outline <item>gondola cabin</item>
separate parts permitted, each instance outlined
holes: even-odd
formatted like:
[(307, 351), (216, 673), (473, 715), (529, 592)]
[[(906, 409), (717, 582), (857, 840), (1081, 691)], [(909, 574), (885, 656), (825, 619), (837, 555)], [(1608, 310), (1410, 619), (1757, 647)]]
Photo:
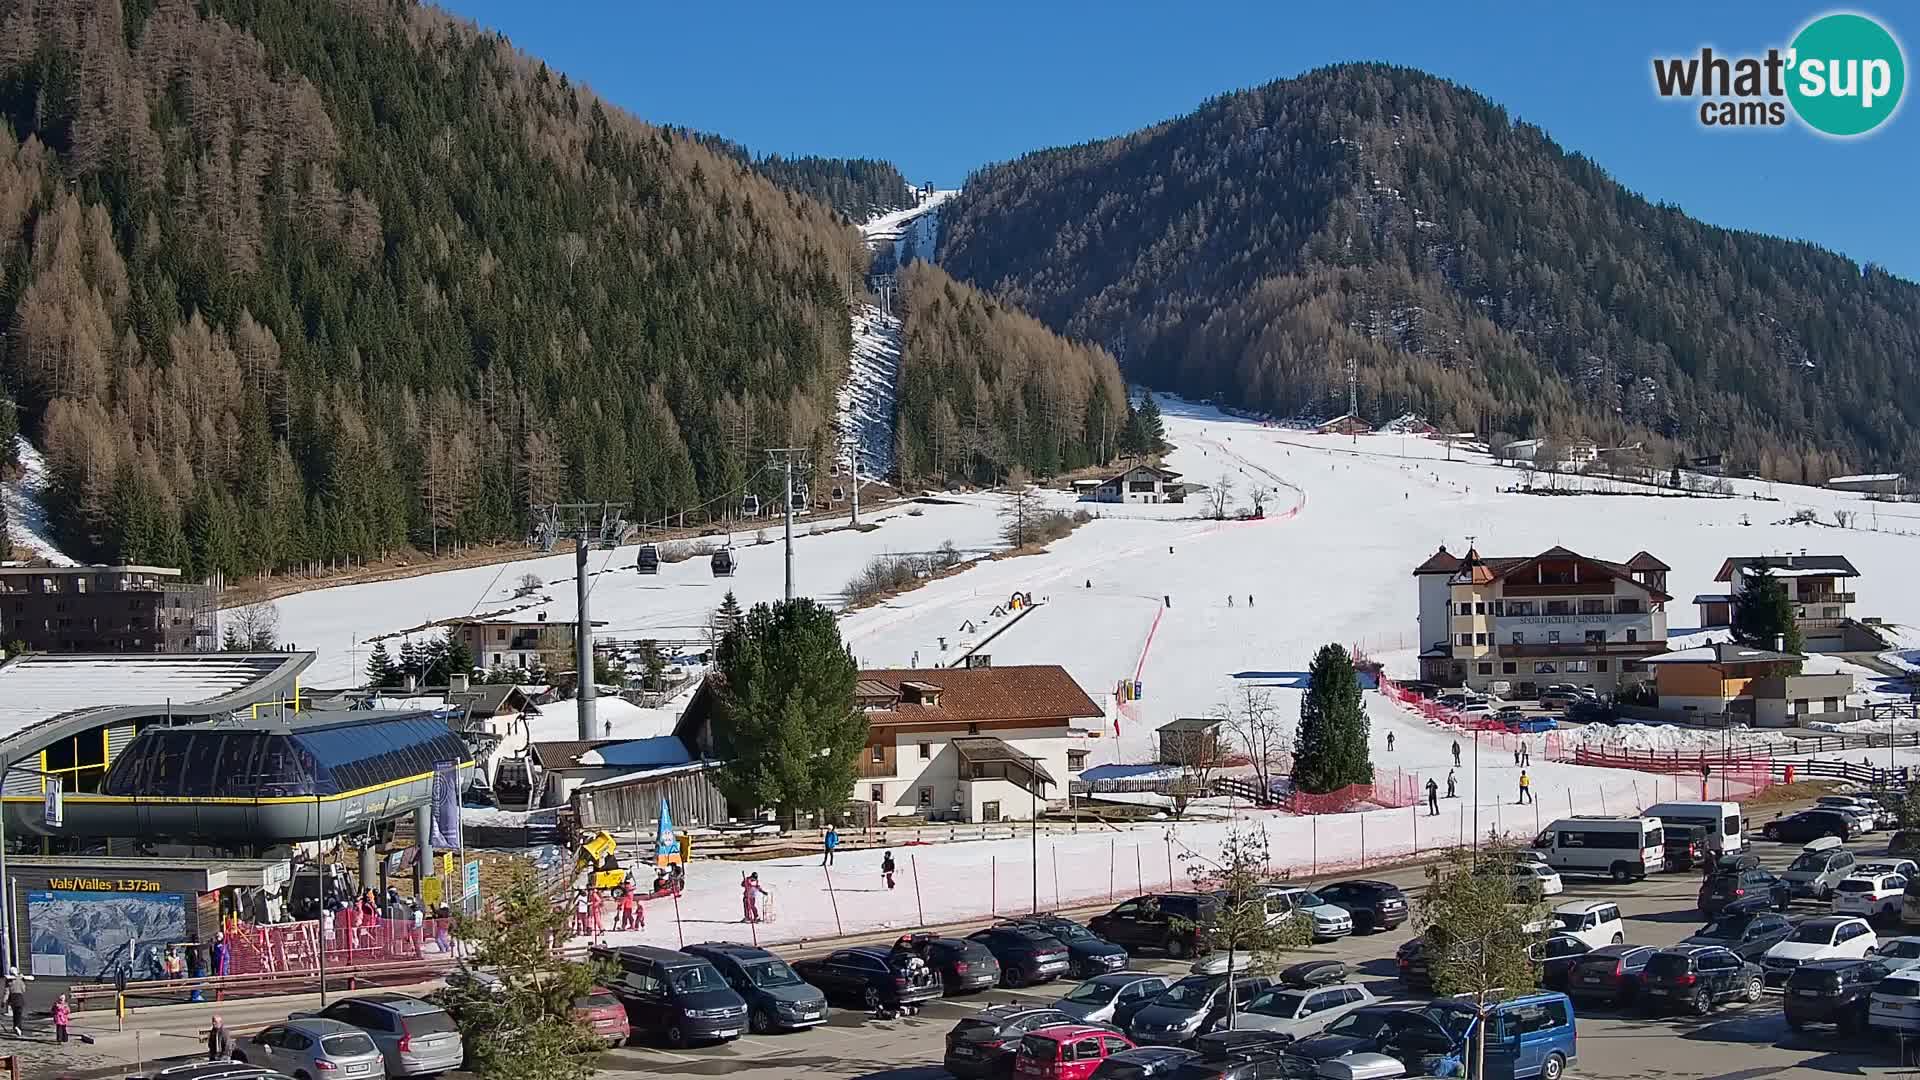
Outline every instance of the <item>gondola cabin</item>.
[(636, 566), (639, 574), (657, 574), (659, 570), (659, 553), (656, 545), (649, 543), (640, 546), (636, 557)]
[(714, 577), (733, 577), (737, 567), (737, 563), (732, 548), (723, 548), (714, 552), (709, 563)]

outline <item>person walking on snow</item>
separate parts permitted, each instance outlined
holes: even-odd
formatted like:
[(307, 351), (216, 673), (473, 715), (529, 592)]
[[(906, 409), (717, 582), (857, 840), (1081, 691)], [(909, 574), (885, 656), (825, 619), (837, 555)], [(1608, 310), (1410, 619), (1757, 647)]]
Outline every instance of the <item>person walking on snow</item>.
[(1390, 753), (1394, 750), (1395, 742), (1395, 734), (1389, 730), (1386, 737), (1387, 747)]
[(755, 923), (760, 921), (760, 899), (767, 895), (760, 883), (756, 872), (743, 878), (742, 886), (743, 892), (743, 922)]
[(1233, 601), (1233, 597), (1230, 593), (1227, 598), (1227, 604), (1230, 609), (1234, 606)]
[(1447, 779), (1447, 789), (1446, 798), (1452, 799), (1457, 797), (1456, 784), (1456, 779), (1454, 771), (1450, 769)]
[(1457, 739), (1452, 742), (1452, 754), (1455, 764), (1455, 769), (1461, 766), (1461, 748)]
[(836, 828), (829, 823), (823, 837), (823, 856), (822, 867), (832, 865), (838, 842), (838, 836)]
[(1427, 799), (1429, 804), (1429, 816), (1438, 816), (1438, 783), (1430, 777), (1426, 784)]
[(1530, 790), (1530, 778), (1527, 772), (1523, 769), (1519, 777), (1519, 794), (1518, 803), (1528, 803), (1532, 801)]
[(1522, 765), (1521, 754), (1521, 750), (1517, 747), (1514, 752), (1514, 757), (1515, 765), (1518, 766)]
[(1524, 740), (1520, 745), (1521, 763), (1523, 766), (1530, 765), (1530, 744)]
[(894, 876), (896, 868), (895, 861), (890, 851), (884, 854), (881, 866), (881, 872), (887, 888), (891, 890), (895, 888)]

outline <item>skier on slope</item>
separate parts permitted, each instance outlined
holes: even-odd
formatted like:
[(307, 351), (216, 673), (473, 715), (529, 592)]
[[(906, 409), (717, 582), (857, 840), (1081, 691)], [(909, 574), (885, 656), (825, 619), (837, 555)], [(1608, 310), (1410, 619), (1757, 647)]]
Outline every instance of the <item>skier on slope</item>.
[(1386, 737), (1387, 747), (1390, 753), (1394, 750), (1395, 742), (1395, 734), (1389, 730)]
[(1457, 739), (1452, 742), (1452, 754), (1455, 764), (1455, 769), (1461, 766), (1461, 746)]

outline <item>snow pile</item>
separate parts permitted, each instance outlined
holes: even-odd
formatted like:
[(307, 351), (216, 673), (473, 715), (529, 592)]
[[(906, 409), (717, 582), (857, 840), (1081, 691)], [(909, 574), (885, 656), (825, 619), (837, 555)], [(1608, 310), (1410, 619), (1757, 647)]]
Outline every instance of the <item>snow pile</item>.
[(1920, 674), (1920, 650), (1906, 650), (1902, 651), (1892, 651), (1879, 654), (1878, 661), (1910, 674)]
[(1703, 750), (1718, 751), (1724, 746), (1736, 749), (1754, 748), (1784, 742), (1788, 737), (1782, 733), (1737, 727), (1727, 731), (1715, 729), (1697, 729), (1657, 724), (1624, 724), (1616, 725), (1590, 724), (1580, 729), (1575, 739), (1576, 748), (1599, 753), (1627, 751), (1640, 752), (1689, 752)]
[(1890, 728), (1897, 734), (1906, 734), (1920, 731), (1920, 719), (1910, 718), (1895, 718), (1891, 720), (1865, 720), (1837, 723), (1808, 719), (1803, 726), (1810, 730), (1847, 735), (1885, 735)]
[(62, 552), (51, 539), (43, 498), (50, 474), (44, 458), (25, 436), (16, 434), (13, 450), (21, 472), (18, 480), (4, 484), (4, 498), (8, 537), (14, 547), (24, 549), (59, 566), (79, 565)]
[(896, 380), (902, 345), (902, 320), (874, 305), (860, 305), (853, 315), (853, 341), (847, 377), (838, 393), (838, 426), (843, 447), (858, 455), (858, 474), (867, 478), (885, 478), (893, 475), (895, 447), (894, 430)]

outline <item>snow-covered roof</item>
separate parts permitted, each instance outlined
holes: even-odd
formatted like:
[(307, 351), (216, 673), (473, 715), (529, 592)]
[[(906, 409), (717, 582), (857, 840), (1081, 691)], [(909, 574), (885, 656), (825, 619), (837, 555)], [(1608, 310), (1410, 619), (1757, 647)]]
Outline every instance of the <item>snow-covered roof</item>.
[(1717, 643), (1674, 651), (1645, 658), (1641, 662), (1647, 664), (1726, 664), (1794, 661), (1804, 659), (1798, 654), (1753, 648), (1730, 642)]
[(1897, 473), (1883, 473), (1879, 474), (1866, 474), (1832, 477), (1827, 481), (1829, 485), (1844, 483), (1888, 482), (1900, 479), (1903, 474)]
[(231, 711), (254, 703), (312, 662), (313, 652), (246, 654), (226, 653), (137, 655), (25, 654), (0, 666), (0, 740), (62, 716), (135, 710), (143, 714), (169, 711), (189, 715)]

